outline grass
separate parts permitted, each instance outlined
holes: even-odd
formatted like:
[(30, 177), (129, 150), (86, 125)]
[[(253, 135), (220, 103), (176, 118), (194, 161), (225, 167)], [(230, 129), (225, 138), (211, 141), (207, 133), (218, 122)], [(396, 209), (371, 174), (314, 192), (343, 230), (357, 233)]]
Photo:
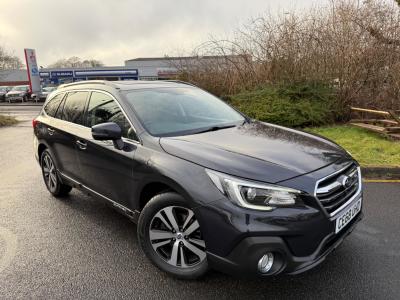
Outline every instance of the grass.
[(353, 157), (363, 166), (400, 166), (400, 142), (392, 141), (378, 134), (359, 128), (346, 125), (342, 126), (335, 126), (312, 128), (307, 128), (306, 131), (318, 134), (328, 138), (334, 141), (343, 147), (352, 154)]
[(5, 126), (10, 126), (15, 124), (19, 122), (13, 117), (8, 116), (0, 115), (0, 127)]

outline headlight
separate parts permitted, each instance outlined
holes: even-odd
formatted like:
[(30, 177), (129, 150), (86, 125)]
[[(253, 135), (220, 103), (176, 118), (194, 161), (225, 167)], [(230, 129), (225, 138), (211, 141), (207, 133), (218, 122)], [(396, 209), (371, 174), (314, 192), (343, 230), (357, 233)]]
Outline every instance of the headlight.
[(236, 204), (240, 206), (252, 209), (269, 211), (277, 207), (293, 206), (301, 201), (300, 197), (301, 191), (293, 189), (270, 184), (261, 184), (237, 178), (218, 172), (206, 169), (206, 172), (212, 181), (218, 189), (232, 201)]

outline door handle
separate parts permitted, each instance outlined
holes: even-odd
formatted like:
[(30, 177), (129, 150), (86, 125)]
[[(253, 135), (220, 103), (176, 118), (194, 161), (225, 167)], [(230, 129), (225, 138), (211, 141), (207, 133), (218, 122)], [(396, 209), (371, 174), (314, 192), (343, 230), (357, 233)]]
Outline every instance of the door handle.
[(53, 135), (55, 131), (54, 129), (48, 127), (47, 129), (49, 134), (49, 135)]
[(86, 150), (87, 146), (87, 143), (81, 140), (77, 140), (76, 143), (79, 148), (79, 149), (84, 150)]

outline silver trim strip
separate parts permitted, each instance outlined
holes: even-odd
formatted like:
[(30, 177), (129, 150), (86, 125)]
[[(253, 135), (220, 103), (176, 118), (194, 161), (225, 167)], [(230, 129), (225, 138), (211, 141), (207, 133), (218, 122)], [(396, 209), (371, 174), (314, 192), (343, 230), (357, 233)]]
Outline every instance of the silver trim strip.
[[(90, 93), (94, 91), (95, 92), (99, 92), (107, 95), (111, 97), (117, 104), (121, 110), (123, 114), (128, 121), (135, 133), (139, 140), (139, 141), (134, 140), (122, 137), (123, 141), (130, 143), (137, 144), (142, 144), (142, 142), (139, 136), (138, 136), (136, 128), (134, 127), (132, 122), (129, 118), (125, 111), (116, 98), (110, 93), (109, 92), (97, 89), (75, 89), (74, 90), (70, 90), (56, 91), (52, 92), (52, 97), (47, 100), (43, 105), (43, 106), (42, 110), (47, 117), (52, 118), (56, 120), (61, 121), (78, 126), (79, 126), (86, 129), (90, 129), (90, 127), (88, 127), (60, 119), (52, 117), (48, 115), (47, 114), (44, 109), (48, 102), (52, 99), (57, 95), (62, 93), (67, 94), (62, 98), (66, 97), (69, 92), (88, 92)], [(91, 98), (91, 93), (90, 96)], [(89, 100), (90, 102), (90, 97)]]
[(317, 188), (317, 194), (321, 194), (321, 193), (323, 194), (328, 193), (340, 186), (342, 186), (342, 184), (336, 181), (326, 186), (319, 188)]
[(352, 164), (354, 164), (351, 162), (344, 167), (339, 170), (334, 172), (334, 173), (329, 174), (329, 175), (322, 178), (318, 180), (317, 181), (315, 186), (314, 195), (316, 198), (318, 186), (320, 182), (332, 177), (339, 173), (343, 172), (346, 169)]
[(135, 212), (126, 207), (107, 197), (101, 194), (86, 186), (82, 184), (78, 181), (63, 173), (59, 171), (58, 171), (62, 176), (74, 182), (78, 185), (86, 189), (104, 199), (110, 202), (111, 202), (111, 204), (127, 213), (131, 214), (132, 216), (134, 213)]
[[(336, 181), (328, 185), (321, 187), (320, 188), (318, 183), (317, 187), (317, 191), (316, 194), (324, 194), (328, 193), (332, 191), (338, 187), (342, 186), (342, 184), (340, 182)], [(345, 175), (349, 178), (353, 178), (353, 176), (357, 173), (357, 169), (355, 169), (355, 170), (350, 173), (351, 174)]]
[[(359, 184), (358, 189), (354, 195), (347, 201), (335, 211), (329, 214), (329, 216), (333, 217), (338, 214), (338, 213), (352, 202), (355, 198), (359, 196), (362, 190), (362, 185), (361, 168), (357, 167), (358, 176)], [(335, 175), (342, 172), (344, 170), (349, 167), (352, 163), (350, 163), (345, 167), (317, 181), (315, 186), (314, 197), (319, 201), (318, 197), (317, 196), (317, 188), (320, 182), (334, 176)], [(322, 207), (323, 207), (322, 203), (320, 202)]]

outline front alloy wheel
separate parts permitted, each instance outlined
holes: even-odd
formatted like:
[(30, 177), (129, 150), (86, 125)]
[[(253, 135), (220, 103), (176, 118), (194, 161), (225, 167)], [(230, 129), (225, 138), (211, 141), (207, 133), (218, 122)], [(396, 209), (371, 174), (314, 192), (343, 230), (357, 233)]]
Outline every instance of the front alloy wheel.
[(164, 260), (169, 264), (176, 267), (187, 268), (199, 264), (206, 258), (205, 243), (201, 236), (199, 224), (194, 215), (193, 211), (187, 208), (176, 206), (169, 206), (160, 210), (152, 219), (149, 231), (149, 235), (152, 246), (155, 252)]
[(194, 279), (202, 276), (208, 271), (208, 266), (205, 241), (202, 235), (201, 228), (193, 210), (189, 208), (187, 201), (177, 193), (171, 192), (167, 192), (154, 196), (145, 206), (140, 215), (138, 225), (138, 234), (140, 245), (147, 256), (156, 266), (174, 276), (183, 279)]

